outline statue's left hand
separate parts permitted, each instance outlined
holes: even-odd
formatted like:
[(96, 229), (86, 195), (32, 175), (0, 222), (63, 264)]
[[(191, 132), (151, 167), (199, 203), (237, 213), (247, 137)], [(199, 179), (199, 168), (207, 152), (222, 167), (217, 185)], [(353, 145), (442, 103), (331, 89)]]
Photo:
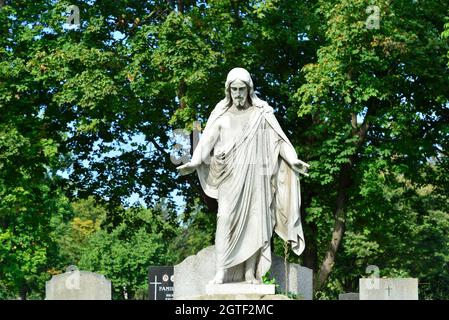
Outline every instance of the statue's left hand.
[(293, 170), (296, 172), (305, 176), (309, 176), (307, 172), (310, 165), (298, 159), (295, 159), (291, 164)]

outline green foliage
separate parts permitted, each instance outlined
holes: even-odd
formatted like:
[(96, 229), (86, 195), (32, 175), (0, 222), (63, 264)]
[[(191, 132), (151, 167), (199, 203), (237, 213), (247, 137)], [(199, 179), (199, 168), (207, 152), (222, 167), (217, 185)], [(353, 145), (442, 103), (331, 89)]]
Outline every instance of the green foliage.
[[(443, 31), (442, 36), (447, 39), (448, 37), (449, 39), (449, 16), (447, 17), (446, 18), (446, 24), (444, 25), (445, 29), (445, 31)], [(449, 64), (449, 50), (447, 54), (448, 60), (448, 66)]]
[(78, 265), (83, 249), (86, 245), (90, 236), (100, 229), (101, 224), (106, 218), (107, 213), (105, 208), (98, 204), (93, 197), (84, 200), (82, 199), (75, 202), (71, 203), (72, 214), (69, 219), (54, 219), (55, 231), (53, 236), (59, 247), (60, 265), (54, 267), (55, 271), (60, 272), (64, 272), (69, 265)]
[[(42, 297), (44, 280), (73, 263), (105, 274), (114, 282), (114, 297), (137, 297), (143, 292), (147, 265), (175, 263), (213, 243), (216, 219), (198, 200), (199, 183), (196, 178), (179, 176), (170, 160), (172, 129), (190, 128), (193, 120), (204, 121), (223, 94), (225, 75), (232, 67), (241, 66), (250, 70), (259, 95), (274, 107), (278, 120), (295, 146), (299, 157), (311, 164), (310, 176), (302, 179), (302, 214), (307, 248), (301, 259), (287, 251), (288, 261), (305, 264), (317, 273), (328, 251), (337, 212), (344, 212), (344, 233), (329, 278), (316, 296), (335, 299), (339, 292), (357, 290), (357, 279), (363, 275), (367, 264), (377, 264), (383, 276), (418, 276), (422, 299), (448, 298), (448, 211), (449, 81), (448, 2), (439, 0), (417, 1), (358, 0), (256, 1), (177, 1), (173, 6), (168, 1), (60, 1), (40, 0), (26, 6), (20, 1), (6, 1), (0, 12), (0, 298)], [(70, 4), (79, 5), (81, 25), (75, 30), (63, 29), (65, 8)], [(380, 7), (380, 29), (366, 29), (367, 7), (374, 4)], [(173, 212), (173, 190), (186, 197), (186, 208), (180, 218)], [(149, 210), (130, 210), (125, 200), (134, 192), (144, 200)], [(274, 251), (284, 256), (284, 243), (275, 237)], [(160, 207), (160, 198), (167, 198), (168, 208)], [(58, 175), (64, 171), (67, 179)]]
[(272, 276), (270, 272), (269, 272), (263, 276), (262, 277), (262, 283), (265, 284), (275, 284), (277, 287), (278, 285), (275, 278), (273, 277)]
[(58, 162), (57, 147), (51, 139), (42, 138), (41, 133), (27, 118), (17, 116), (14, 123), (10, 121), (0, 122), (0, 255), (1, 295), (5, 297), (19, 297), (25, 299), (29, 293), (36, 290), (40, 293), (35, 298), (42, 298), (42, 288), (50, 276), (52, 264), (57, 263), (58, 253), (56, 243), (51, 236), (54, 229), (53, 220), (56, 216), (62, 218), (70, 213), (68, 201), (57, 187), (57, 180), (52, 176), (50, 166)]
[(130, 299), (139, 298), (135, 293), (141, 293), (148, 288), (148, 267), (173, 264), (173, 257), (168, 250), (168, 245), (171, 241), (170, 237), (173, 233), (172, 227), (164, 222), (150, 210), (145, 209), (127, 211), (127, 218), (119, 225), (110, 231), (102, 230), (97, 231), (89, 237), (87, 244), (83, 247), (78, 267), (83, 270), (88, 270), (102, 274), (112, 282), (114, 299)]
[(216, 218), (215, 214), (208, 213), (204, 206), (200, 204), (199, 199), (197, 198), (194, 205), (191, 209), (186, 208), (185, 214), (180, 217), (181, 221), (177, 236), (170, 245), (170, 250), (176, 254), (176, 263), (179, 263), (190, 255), (194, 255), (204, 248), (214, 244), (215, 240)]
[[(337, 260), (337, 265), (325, 290), (320, 295), (335, 299), (340, 292), (353, 292), (358, 290), (358, 278), (366, 276), (365, 270), (368, 265), (375, 265), (379, 267), (380, 277), (417, 277), (419, 281), (419, 293), (421, 299), (446, 299), (448, 291), (445, 289), (449, 279), (448, 265), (449, 261), (448, 240), (447, 235), (449, 231), (449, 208), (447, 198), (434, 192), (434, 187), (429, 185), (415, 190), (408, 181), (401, 178), (396, 178), (396, 188), (385, 185), (358, 200), (357, 212), (351, 213), (348, 223), (348, 227), (351, 231), (345, 234), (342, 251)], [(372, 198), (379, 199), (374, 205)]]
[(263, 277), (262, 275), (262, 283), (265, 284), (271, 284), (275, 285), (275, 293), (277, 294), (284, 295), (291, 299), (296, 300), (300, 300), (303, 298), (302, 295), (294, 293), (295, 292), (284, 292), (280, 290), (280, 287), (276, 280), (272, 275), (271, 272), (267, 272)]
[[(406, 275), (427, 278), (430, 273), (425, 276), (413, 265), (419, 253), (431, 244), (417, 241), (425, 231), (421, 229), (425, 217), (434, 216), (426, 198), (437, 198), (442, 194), (438, 186), (444, 178), (443, 171), (447, 170), (447, 106), (449, 98), (449, 81), (446, 55), (449, 47), (448, 42), (440, 36), (448, 6), (438, 1), (432, 1), (423, 6), (411, 3), (381, 1), (376, 3), (381, 12), (380, 29), (366, 29), (365, 24), (367, 17), (365, 10), (371, 1), (338, 1), (340, 2), (319, 1), (317, 11), (326, 22), (323, 26), (325, 42), (317, 51), (317, 61), (304, 66), (305, 83), (301, 85), (294, 96), (298, 104), (298, 116), (309, 120), (309, 124), (301, 128), (304, 141), (310, 141), (299, 146), (299, 154), (306, 154), (312, 164), (310, 177), (305, 180), (303, 202), (306, 206), (304, 216), (309, 243), (318, 250), (308, 254), (315, 269), (319, 268), (316, 262), (324, 259), (335, 221), (335, 213), (342, 210), (345, 230), (341, 246), (335, 261), (329, 261), (333, 266), (331, 279), (316, 296), (335, 298), (337, 292), (357, 290), (357, 281), (368, 264), (376, 264), (387, 276)], [(442, 275), (448, 262), (437, 258), (446, 256), (445, 240), (433, 238), (431, 258), (425, 263), (437, 264)], [(427, 196), (415, 194), (424, 185), (434, 186), (433, 192)], [(440, 298), (447, 297), (447, 292), (440, 291)], [(430, 158), (437, 162), (433, 170)], [(443, 205), (442, 211), (447, 213), (447, 206)], [(437, 224), (443, 232), (445, 226)], [(422, 297), (427, 298), (425, 289)]]

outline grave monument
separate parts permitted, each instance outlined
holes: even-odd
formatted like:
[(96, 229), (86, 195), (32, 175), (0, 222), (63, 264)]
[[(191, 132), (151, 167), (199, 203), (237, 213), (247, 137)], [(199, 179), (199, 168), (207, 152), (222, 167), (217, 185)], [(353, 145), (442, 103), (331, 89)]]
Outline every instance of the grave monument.
[[(291, 245), (294, 253), (299, 255), (303, 252), (305, 245), (300, 214), (300, 174), (307, 175), (308, 164), (298, 159), (294, 148), (280, 126), (271, 107), (264, 101), (257, 97), (250, 74), (243, 68), (234, 68), (228, 74), (225, 85), (225, 98), (218, 103), (210, 115), (203, 133), (190, 161), (176, 168), (184, 175), (196, 171), (203, 189), (208, 196), (217, 199), (218, 203), (217, 225), (215, 241), (216, 266), (214, 278), (210, 281), (206, 290), (212, 294), (218, 292), (255, 293), (259, 292), (265, 294), (269, 291), (261, 285), (261, 277), (271, 268), (271, 238), (274, 232)], [(268, 290), (274, 294), (274, 285)], [(232, 287), (228, 283), (239, 283)]]

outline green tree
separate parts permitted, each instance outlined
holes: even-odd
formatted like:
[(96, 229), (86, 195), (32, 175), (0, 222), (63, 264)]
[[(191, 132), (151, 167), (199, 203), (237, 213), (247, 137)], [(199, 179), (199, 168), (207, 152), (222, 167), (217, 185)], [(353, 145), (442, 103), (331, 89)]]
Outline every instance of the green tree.
[(26, 299), (29, 292), (36, 291), (38, 295), (32, 297), (42, 297), (42, 288), (45, 281), (49, 279), (51, 266), (57, 261), (58, 249), (55, 241), (51, 236), (54, 229), (54, 217), (63, 217), (70, 213), (68, 201), (57, 187), (57, 181), (49, 172), (46, 163), (51, 162), (55, 154), (53, 147), (47, 140), (38, 138), (34, 132), (20, 133), (19, 129), (22, 119), (17, 119), (16, 126), (0, 124), (0, 225), (0, 275), (2, 286), (1, 290), (7, 290), (7, 296), (18, 296), (22, 299)]
[[(29, 58), (28, 44), (32, 43), (34, 34), (28, 26), (21, 24), (25, 17), (33, 16), (43, 8), (42, 3), (37, 4), (22, 12), (11, 5), (8, 0), (0, 10), (0, 267), (1, 289), (6, 291), (5, 297), (35, 298), (42, 297), (44, 281), (49, 279), (52, 265), (56, 262), (58, 256), (56, 243), (51, 236), (54, 229), (53, 218), (66, 215), (70, 213), (68, 202), (60, 188), (61, 181), (56, 175), (57, 170), (66, 159), (59, 152), (60, 143), (64, 138), (43, 113), (44, 94), (40, 85), (36, 83), (30, 74), (26, 64)], [(14, 6), (24, 6), (23, 1), (18, 1)], [(33, 291), (37, 294), (29, 296)]]
[(176, 229), (165, 221), (157, 212), (147, 209), (130, 209), (125, 211), (123, 221), (116, 227), (109, 231), (102, 229), (97, 231), (89, 237), (86, 245), (82, 248), (82, 252), (78, 267), (83, 270), (88, 270), (102, 274), (113, 283), (113, 299), (142, 299), (148, 287), (148, 267), (153, 266), (174, 264), (174, 254), (168, 250), (169, 244), (176, 233)]
[[(386, 270), (397, 269), (397, 273), (421, 277), (432, 283), (428, 288), (436, 294), (436, 271), (427, 265), (441, 266), (444, 255), (444, 208), (435, 209), (428, 200), (448, 195), (448, 47), (446, 19), (449, 10), (447, 1), (326, 0), (284, 1), (277, 0), (147, 1), (63, 1), (41, 0), (26, 6), (23, 1), (5, 1), (0, 11), (0, 133), (0, 181), (1, 257), (11, 259), (16, 236), (39, 239), (39, 243), (52, 243), (50, 213), (65, 212), (65, 227), (73, 217), (62, 192), (73, 200), (93, 196), (108, 211), (102, 229), (87, 236), (94, 226), (87, 223), (92, 217), (81, 217), (66, 230), (79, 230), (73, 249), (58, 242), (65, 254), (45, 255), (37, 245), (32, 265), (44, 266), (49, 256), (59, 256), (56, 269), (75, 259), (84, 241), (111, 241), (127, 248), (118, 228), (125, 225), (133, 235), (141, 226), (128, 220), (124, 206), (129, 194), (138, 193), (152, 209), (162, 197), (173, 203), (172, 196), (176, 190), (186, 197), (185, 225), (205, 231), (196, 234), (184, 229), (178, 243), (191, 243), (194, 248), (211, 242), (216, 202), (205, 195), (194, 176), (179, 177), (170, 158), (173, 130), (179, 128), (192, 129), (192, 120), (204, 121), (222, 96), (225, 74), (234, 66), (246, 67), (252, 74), (258, 93), (274, 107), (277, 118), (295, 146), (300, 158), (312, 164), (310, 176), (302, 180), (302, 214), (306, 237), (306, 250), (300, 261), (315, 271), (318, 291), (335, 282), (348, 289), (364, 263), (374, 259)], [(419, 239), (409, 248), (422, 253), (432, 250), (437, 255), (414, 269), (405, 264), (397, 264), (404, 241), (376, 239), (382, 233), (394, 235), (398, 229)], [(0, 286), (19, 288), (28, 274), (42, 274), (29, 267), (19, 272), (8, 270), (9, 277)], [(77, 5), (80, 10), (80, 27), (69, 29), (64, 27), (67, 5)], [(366, 12), (370, 4), (379, 7), (379, 28), (367, 28), (366, 20), (376, 12)], [(354, 276), (345, 281), (343, 271), (351, 268), (355, 256), (361, 261)], [(411, 221), (410, 226), (389, 223), (390, 213), (395, 223), (406, 217)], [(396, 203), (406, 203), (397, 208), (383, 193), (396, 195)], [(180, 259), (191, 252), (184, 245), (175, 256)], [(440, 235), (428, 241), (417, 237), (430, 232)], [(171, 211), (165, 223), (178, 228)], [(418, 195), (422, 187), (433, 187), (431, 194)], [(376, 260), (387, 249), (392, 253), (383, 260)], [(67, 171), (68, 179), (56, 178), (60, 171)], [(23, 215), (15, 215), (17, 208), (26, 208)], [(24, 228), (31, 220), (36, 229)], [(141, 281), (127, 279), (132, 283), (132, 289)], [(194, 202), (199, 196), (203, 205)]]
[[(355, 1), (319, 1), (319, 10), (326, 22), (325, 27), (326, 44), (318, 50), (318, 61), (304, 68), (306, 83), (299, 88), (296, 97), (300, 103), (298, 115), (309, 119), (309, 125), (303, 128), (303, 141), (312, 141), (300, 147), (300, 153), (306, 154), (312, 166), (310, 178), (306, 179), (305, 198), (306, 209), (305, 219), (311, 231), (309, 237), (310, 249), (315, 252), (305, 253), (322, 262), (320, 267), (314, 264), (317, 275), (316, 290), (323, 287), (336, 262), (336, 256), (345, 232), (353, 232), (346, 223), (355, 206), (364, 205), (363, 211), (389, 214), (382, 201), (359, 202), (360, 195), (375, 187), (382, 178), (381, 172), (389, 176), (384, 182), (389, 183), (399, 174), (410, 180), (413, 186), (418, 187), (424, 183), (432, 183), (435, 175), (426, 175), (428, 158), (434, 157), (446, 161), (439, 149), (447, 150), (448, 90), (449, 81), (446, 55), (449, 43), (440, 37), (443, 28), (444, 14), (448, 9), (448, 4), (440, 1), (429, 1), (423, 6), (404, 1), (376, 1), (381, 16), (379, 28), (368, 29), (365, 23), (367, 16), (365, 10), (371, 3), (367, 1)], [(377, 222), (388, 231), (393, 227), (381, 219)], [(400, 211), (402, 215), (407, 216), (407, 211)], [(328, 240), (327, 248), (322, 245)]]
[(192, 210), (187, 210), (179, 217), (180, 221), (180, 225), (176, 236), (169, 246), (169, 251), (173, 252), (176, 256), (175, 259), (175, 263), (179, 263), (189, 256), (197, 254), (201, 249), (214, 244), (215, 240), (216, 219), (216, 215), (207, 212), (205, 205), (201, 203), (199, 198), (197, 198), (193, 207)]
[(55, 230), (53, 236), (54, 241), (58, 244), (60, 259), (60, 264), (54, 266), (55, 272), (64, 272), (67, 267), (71, 265), (78, 265), (82, 252), (88, 241), (91, 235), (100, 229), (101, 225), (106, 219), (107, 212), (105, 208), (98, 204), (92, 196), (87, 199), (81, 199), (71, 203), (71, 210), (72, 214), (68, 217), (61, 217), (55, 221)]
[[(358, 291), (358, 278), (367, 277), (366, 269), (369, 264), (378, 266), (381, 277), (417, 277), (419, 281), (419, 294), (421, 299), (447, 299), (449, 293), (447, 286), (449, 279), (448, 265), (449, 261), (448, 239), (447, 234), (449, 230), (449, 210), (447, 197), (439, 193), (434, 186), (430, 185), (417, 188), (401, 176), (397, 176), (390, 181), (391, 176), (387, 174), (373, 175), (377, 181), (370, 184), (370, 188), (365, 188), (357, 200), (357, 204), (352, 206), (347, 215), (347, 231), (343, 240), (341, 250), (336, 259), (335, 267), (319, 297), (336, 299), (339, 293)], [(376, 199), (379, 204), (372, 206), (372, 199)]]

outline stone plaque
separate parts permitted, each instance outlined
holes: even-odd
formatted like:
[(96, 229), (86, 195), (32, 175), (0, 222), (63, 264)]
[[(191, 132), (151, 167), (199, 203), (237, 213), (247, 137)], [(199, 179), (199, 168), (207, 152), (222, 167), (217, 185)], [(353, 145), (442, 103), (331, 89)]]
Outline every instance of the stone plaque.
[(154, 266), (149, 268), (148, 278), (149, 282), (149, 300), (173, 300), (174, 276), (174, 266)]

